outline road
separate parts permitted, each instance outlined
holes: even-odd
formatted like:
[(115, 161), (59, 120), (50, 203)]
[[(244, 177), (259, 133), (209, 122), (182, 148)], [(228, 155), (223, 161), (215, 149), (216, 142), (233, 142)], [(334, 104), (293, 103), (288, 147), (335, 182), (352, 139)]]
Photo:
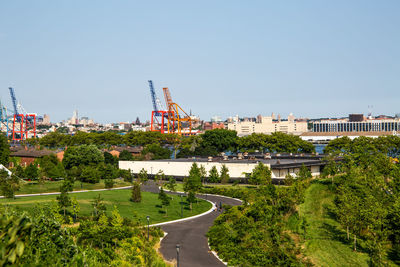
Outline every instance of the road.
[[(210, 266), (225, 266), (222, 262), (215, 257), (209, 250), (206, 234), (210, 226), (212, 226), (214, 221), (222, 212), (215, 211), (208, 214), (194, 219), (161, 226), (161, 229), (168, 234), (161, 242), (161, 246), (159, 250), (165, 259), (169, 261), (176, 260), (177, 256), (176, 245), (180, 244), (180, 254), (179, 252), (180, 267)], [(219, 203), (231, 205), (240, 205), (241, 201), (229, 198), (210, 195), (204, 196), (199, 195), (198, 197), (209, 200), (219, 205)]]

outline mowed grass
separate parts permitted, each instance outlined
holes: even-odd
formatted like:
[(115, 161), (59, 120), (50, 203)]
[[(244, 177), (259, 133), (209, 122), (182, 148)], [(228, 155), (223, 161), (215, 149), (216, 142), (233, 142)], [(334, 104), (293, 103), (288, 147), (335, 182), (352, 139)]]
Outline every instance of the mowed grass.
[[(41, 193), (56, 192), (60, 192), (60, 187), (64, 181), (46, 181), (41, 184), (36, 181), (29, 181), (27, 182), (21, 182), (21, 186), (20, 190), (15, 193), (18, 194), (28, 194)], [(82, 183), (77, 180), (74, 184), (74, 191), (85, 190), (101, 189), (105, 188), (104, 180), (99, 181), (101, 182), (95, 184), (87, 183)], [(114, 187), (119, 187), (128, 186), (132, 184), (123, 180), (115, 179)]]
[[(232, 183), (224, 184), (214, 184), (207, 183), (202, 185), (206, 187), (211, 187), (228, 188), (242, 188), (251, 187), (255, 187), (254, 185), (246, 184), (241, 184), (233, 185)], [(184, 191), (183, 188), (183, 183), (179, 182), (176, 185), (176, 191)]]
[[(145, 223), (146, 220), (146, 215), (150, 216), (150, 224), (173, 220), (181, 218), (181, 210), (180, 197), (175, 195), (174, 196), (170, 195), (172, 199), (166, 215), (164, 207), (161, 207), (161, 202), (158, 198), (158, 194), (146, 192), (142, 192), (142, 203), (135, 203), (130, 201), (131, 190), (122, 189), (124, 190), (118, 190), (95, 192), (74, 193), (69, 195), (76, 198), (80, 205), (80, 212), (78, 216), (91, 216), (93, 211), (92, 200), (100, 194), (107, 208), (107, 214), (110, 215), (115, 205), (123, 217), (133, 219), (136, 213), (138, 219)], [(12, 199), (0, 199), (0, 204), (7, 204), (18, 207), (23, 210), (30, 210), (36, 205), (51, 204), (52, 201), (56, 201), (56, 195), (46, 196), (23, 197)], [(186, 197), (182, 197), (183, 217), (189, 217), (206, 211), (210, 209), (212, 205), (208, 202), (203, 200), (198, 200), (198, 203), (194, 203), (192, 212), (189, 210), (189, 206), (186, 201)]]
[(300, 207), (300, 215), (305, 217), (307, 222), (306, 232), (305, 255), (317, 266), (368, 266), (368, 262), (369, 258), (367, 254), (359, 252), (354, 252), (350, 244), (346, 244), (346, 233), (341, 227), (338, 222), (333, 219), (329, 216), (328, 212), (324, 206), (332, 204), (334, 196), (332, 192), (328, 189), (328, 185), (319, 182), (315, 182), (306, 190), (305, 201)]

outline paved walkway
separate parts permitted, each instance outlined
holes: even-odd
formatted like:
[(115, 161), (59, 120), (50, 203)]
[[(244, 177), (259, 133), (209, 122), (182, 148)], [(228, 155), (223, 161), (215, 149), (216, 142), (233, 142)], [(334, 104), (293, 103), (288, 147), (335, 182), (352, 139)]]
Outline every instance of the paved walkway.
[[(225, 266), (222, 262), (213, 255), (209, 250), (206, 234), (208, 230), (213, 224), (214, 220), (222, 213), (218, 211), (213, 212), (195, 219), (161, 226), (161, 229), (168, 234), (161, 242), (161, 246), (159, 250), (165, 259), (171, 261), (177, 259), (176, 245), (180, 244), (180, 267), (210, 266)], [(215, 203), (219, 206), (219, 203), (231, 205), (239, 205), (242, 203), (238, 200), (224, 197), (210, 195), (204, 196), (199, 195), (198, 197), (209, 200)]]

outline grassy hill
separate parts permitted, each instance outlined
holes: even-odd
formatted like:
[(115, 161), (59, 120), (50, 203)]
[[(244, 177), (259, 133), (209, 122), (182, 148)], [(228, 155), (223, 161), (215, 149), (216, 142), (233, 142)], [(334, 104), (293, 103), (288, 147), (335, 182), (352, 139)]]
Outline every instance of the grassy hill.
[(317, 266), (368, 266), (369, 257), (366, 253), (358, 252), (354, 252), (352, 249), (351, 241), (347, 242), (346, 233), (337, 222), (329, 215), (329, 211), (325, 207), (333, 203), (334, 195), (329, 189), (328, 184), (318, 181), (310, 185), (306, 192), (305, 201), (300, 207), (300, 216), (305, 217), (307, 223), (306, 230), (305, 255)]

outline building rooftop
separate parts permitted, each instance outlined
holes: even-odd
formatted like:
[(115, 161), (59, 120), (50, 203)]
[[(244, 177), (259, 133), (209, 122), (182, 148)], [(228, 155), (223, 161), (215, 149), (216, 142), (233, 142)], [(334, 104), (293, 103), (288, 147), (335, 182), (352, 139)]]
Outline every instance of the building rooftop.
[(280, 169), (294, 167), (300, 167), (304, 164), (306, 166), (316, 166), (325, 165), (325, 161), (322, 161), (322, 156), (308, 154), (310, 155), (298, 154), (294, 155), (286, 154), (271, 155), (271, 158), (266, 158), (259, 156), (249, 156), (242, 159), (238, 159), (235, 155), (235, 157), (230, 156), (230, 157), (224, 159), (223, 157), (212, 157), (208, 158), (200, 157), (182, 158), (176, 159), (172, 159), (154, 160), (160, 162), (198, 162), (200, 163), (215, 162), (223, 164), (225, 163), (234, 164), (252, 164), (256, 163), (261, 162), (265, 164), (270, 164), (271, 168)]

